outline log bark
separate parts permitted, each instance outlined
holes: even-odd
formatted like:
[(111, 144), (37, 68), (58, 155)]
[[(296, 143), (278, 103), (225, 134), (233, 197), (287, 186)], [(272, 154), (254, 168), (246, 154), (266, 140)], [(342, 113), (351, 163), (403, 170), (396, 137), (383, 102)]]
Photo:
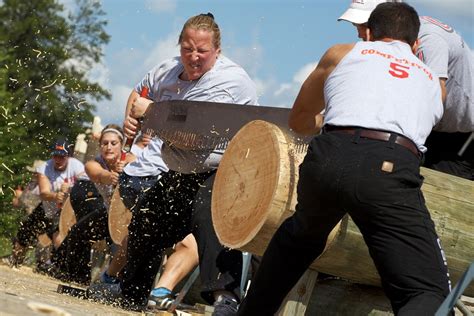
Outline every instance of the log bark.
[[(275, 231), (283, 221), (294, 213), (296, 202), (296, 187), (298, 179), (298, 167), (304, 157), (306, 150), (289, 142), (282, 131), (275, 125), (262, 121), (253, 121), (244, 126), (232, 139), (220, 163), (213, 189), (212, 204), (212, 214), (215, 231), (222, 244), (231, 248), (238, 248), (258, 255), (262, 255)], [(474, 185), (471, 181), (432, 170), (422, 168), (422, 174), (425, 178), (422, 190), (446, 255), (451, 279), (455, 284), (467, 267), (474, 259)], [(340, 277), (357, 283), (380, 286), (380, 279), (371, 259), (361, 233), (350, 217), (346, 216), (331, 232), (324, 251), (310, 267), (315, 270)], [(474, 296), (474, 283), (466, 289), (466, 295)]]

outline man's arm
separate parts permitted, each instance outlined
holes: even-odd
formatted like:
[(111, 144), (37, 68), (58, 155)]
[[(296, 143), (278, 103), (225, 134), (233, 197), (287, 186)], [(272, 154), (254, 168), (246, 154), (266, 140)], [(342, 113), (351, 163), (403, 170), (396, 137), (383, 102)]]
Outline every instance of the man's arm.
[(442, 100), (443, 104), (445, 103), (446, 99), (447, 92), (446, 91), (446, 78), (441, 78), (439, 79), (440, 83), (441, 91)]
[(42, 174), (38, 174), (38, 182), (40, 193), (40, 199), (46, 201), (54, 201), (63, 200), (58, 196), (59, 192), (55, 192), (51, 190), (51, 185), (49, 180), (46, 176)]
[(319, 132), (323, 124), (323, 115), (319, 113), (325, 108), (324, 95), (324, 84), (327, 78), (343, 57), (353, 48), (354, 44), (340, 44), (332, 47), (326, 51), (315, 70), (310, 74), (303, 84), (295, 101), (289, 117), (289, 127), (297, 133), (307, 135), (315, 134)]
[(125, 115), (125, 119), (128, 117), (132, 108), (133, 102), (140, 96), (138, 92), (137, 92), (133, 89), (130, 94), (128, 98), (126, 108)]

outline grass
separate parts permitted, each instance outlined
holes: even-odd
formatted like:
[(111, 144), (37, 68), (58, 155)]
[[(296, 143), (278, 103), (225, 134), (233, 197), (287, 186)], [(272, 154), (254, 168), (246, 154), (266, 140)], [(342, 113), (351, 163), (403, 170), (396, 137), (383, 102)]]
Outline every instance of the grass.
[(11, 242), (9, 238), (0, 236), (0, 257), (2, 257), (10, 254), (11, 252)]

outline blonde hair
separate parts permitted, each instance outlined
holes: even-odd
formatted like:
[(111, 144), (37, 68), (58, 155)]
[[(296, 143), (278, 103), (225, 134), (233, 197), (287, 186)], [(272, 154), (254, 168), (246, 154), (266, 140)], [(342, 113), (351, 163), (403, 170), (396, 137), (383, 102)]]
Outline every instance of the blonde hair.
[(205, 14), (200, 14), (192, 17), (187, 20), (183, 27), (179, 37), (178, 44), (181, 44), (182, 42), (184, 31), (189, 28), (200, 30), (206, 30), (213, 33), (213, 44), (216, 49), (220, 48), (221, 42), (221, 36), (219, 27), (214, 20), (214, 16), (210, 13)]

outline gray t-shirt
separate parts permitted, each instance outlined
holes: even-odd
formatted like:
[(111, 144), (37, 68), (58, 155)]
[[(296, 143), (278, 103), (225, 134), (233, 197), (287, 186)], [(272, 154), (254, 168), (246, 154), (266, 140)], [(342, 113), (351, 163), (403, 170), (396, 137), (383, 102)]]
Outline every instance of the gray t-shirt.
[[(150, 96), (155, 102), (171, 100), (186, 100), (258, 105), (255, 83), (250, 78), (243, 68), (221, 55), (217, 60), (213, 67), (198, 80), (192, 81), (184, 81), (179, 79), (179, 75), (183, 72), (184, 68), (179, 57), (168, 60), (152, 69), (136, 87), (136, 91), (141, 91), (143, 87), (148, 87)], [(138, 157), (134, 164), (135, 171), (140, 168), (147, 168), (146, 164), (151, 160), (157, 162), (163, 159), (166, 165), (159, 168), (164, 170), (167, 164), (169, 169), (185, 173), (202, 172), (216, 168), (223, 152), (206, 153), (197, 151), (188, 151), (172, 147), (165, 143), (161, 149), (157, 146), (148, 147), (147, 157)], [(130, 175), (129, 170), (125, 171)]]
[(447, 93), (444, 113), (442, 119), (434, 128), (434, 130), (444, 132), (469, 132), (474, 131), (474, 68), (473, 55), (470, 49), (459, 34), (456, 33), (453, 28), (445, 24), (430, 17), (422, 16), (420, 19), (421, 24), (419, 33), (420, 45), (417, 52), (418, 57), (425, 63), (441, 78), (446, 78), (446, 89)]
[[(51, 192), (58, 192), (61, 188), (66, 179), (70, 187), (72, 187), (77, 179), (87, 177), (85, 173), (84, 165), (80, 161), (73, 157), (69, 157), (67, 166), (65, 170), (61, 171), (54, 169), (54, 161), (51, 159), (41, 166), (37, 168), (36, 172), (40, 174), (44, 175), (49, 179), (51, 186)], [(56, 202), (57, 201), (42, 201), (42, 202), (46, 217), (58, 220), (60, 210)]]

